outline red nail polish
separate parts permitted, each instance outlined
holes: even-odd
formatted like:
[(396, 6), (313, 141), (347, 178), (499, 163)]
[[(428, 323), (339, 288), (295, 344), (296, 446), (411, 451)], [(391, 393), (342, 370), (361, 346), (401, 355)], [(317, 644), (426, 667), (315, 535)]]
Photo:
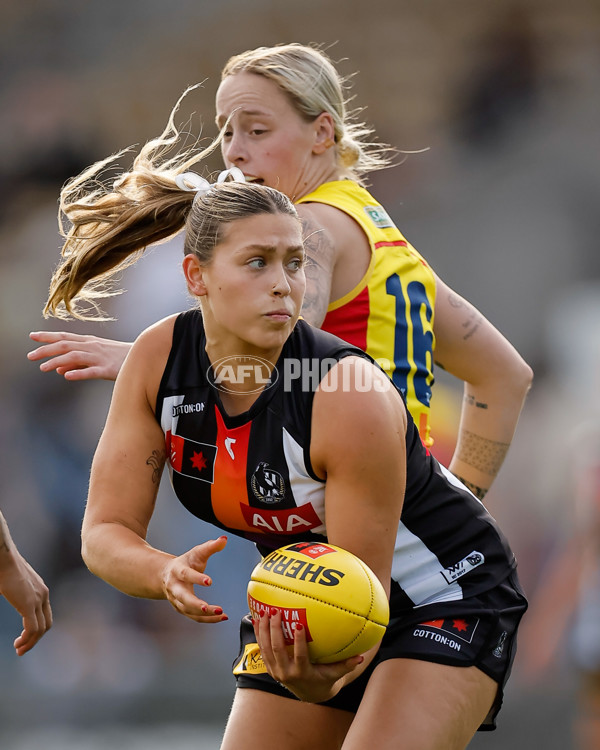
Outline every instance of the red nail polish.
[(275, 616), (277, 614), (278, 610), (277, 608), (271, 608), (270, 613), (271, 616)]
[(303, 629), (303, 625), (301, 623), (297, 623), (295, 627), (295, 630), (298, 631), (302, 631)]
[(215, 615), (219, 615), (223, 614), (223, 612), (222, 608), (218, 607), (216, 608), (215, 609)]

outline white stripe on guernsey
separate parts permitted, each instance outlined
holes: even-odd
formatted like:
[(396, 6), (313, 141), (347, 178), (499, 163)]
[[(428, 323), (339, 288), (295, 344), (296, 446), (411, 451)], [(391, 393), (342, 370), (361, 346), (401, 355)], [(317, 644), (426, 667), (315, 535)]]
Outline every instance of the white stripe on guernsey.
[(433, 552), (425, 545), (421, 539), (407, 529), (404, 524), (400, 521), (397, 537), (391, 572), (392, 579), (396, 580), (403, 590), (416, 606), (443, 601), (459, 600), (463, 598), (462, 587), (456, 582), (448, 584), (441, 572), (445, 569)]
[[(173, 416), (173, 408), (182, 404), (185, 398), (185, 395), (177, 395), (173, 396), (164, 397), (161, 415), (161, 426), (165, 435), (170, 431), (172, 434), (176, 434), (179, 415)], [(167, 468), (172, 484), (173, 480), (173, 468), (169, 456), (167, 456)]]
[(483, 504), (479, 498), (465, 485), (448, 469), (443, 464), (438, 464), (443, 474), (450, 484), (462, 490), (467, 490), (482, 506)]
[(283, 428), (283, 447), (290, 481), (297, 507), (310, 503), (322, 522), (320, 526), (311, 529), (312, 533), (326, 534), (325, 519), (325, 484), (317, 481), (310, 476), (305, 465), (303, 447)]
[(185, 396), (183, 395), (176, 395), (174, 396), (169, 396), (164, 398), (163, 403), (161, 417), (161, 426), (165, 435), (170, 430), (174, 435), (176, 433), (179, 415), (173, 417), (173, 407), (181, 405), (183, 403)]

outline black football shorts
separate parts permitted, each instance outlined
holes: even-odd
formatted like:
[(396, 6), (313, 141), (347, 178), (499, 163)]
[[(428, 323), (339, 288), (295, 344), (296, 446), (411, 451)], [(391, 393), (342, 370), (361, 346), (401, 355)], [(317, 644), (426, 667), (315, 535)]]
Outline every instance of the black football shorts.
[[(494, 729), (496, 718), (502, 704), (504, 687), (510, 674), (516, 651), (516, 636), (519, 623), (527, 608), (527, 602), (514, 571), (510, 576), (491, 590), (465, 600), (437, 603), (410, 610), (402, 616), (391, 619), (377, 654), (365, 672), (323, 705), (354, 712), (358, 709), (368, 680), (379, 663), (391, 659), (405, 658), (418, 659), (459, 667), (476, 666), (499, 684), (496, 701), (480, 730)], [(254, 688), (296, 700), (295, 696), (274, 680), (266, 671), (255, 638), (250, 616), (246, 615), (242, 620), (240, 630), (240, 650), (233, 666), (238, 688)]]

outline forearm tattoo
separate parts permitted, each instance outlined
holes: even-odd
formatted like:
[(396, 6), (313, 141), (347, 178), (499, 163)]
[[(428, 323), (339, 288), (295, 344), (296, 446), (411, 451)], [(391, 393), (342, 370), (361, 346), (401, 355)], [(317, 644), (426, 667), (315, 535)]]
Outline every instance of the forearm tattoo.
[(314, 325), (320, 326), (325, 316), (329, 302), (334, 248), (325, 231), (314, 222), (302, 216), (304, 244), (307, 258), (305, 270), (307, 284), (301, 313), (305, 320)]
[(510, 444), (487, 439), (468, 431), (461, 431), (459, 444), (458, 448), (457, 459), (471, 466), (481, 472), (494, 477), (498, 472), (504, 460)]
[(464, 396), (464, 402), (469, 405), (478, 408), (486, 410), (488, 409), (488, 404), (484, 402), (476, 400), (476, 398), (472, 395), (468, 394)]
[(456, 477), (480, 500), (483, 500), (487, 492), (487, 490), (476, 485), (459, 476)]
[(448, 297), (449, 304), (456, 309), (463, 308), (466, 314), (466, 316), (461, 325), (463, 332), (463, 340), (467, 340), (475, 334), (479, 328), (483, 320), (483, 316), (473, 307), (457, 295), (450, 293)]
[(151, 455), (146, 461), (146, 465), (149, 465), (152, 469), (152, 480), (154, 484), (159, 484), (161, 476), (166, 460), (166, 452), (163, 450), (154, 450)]

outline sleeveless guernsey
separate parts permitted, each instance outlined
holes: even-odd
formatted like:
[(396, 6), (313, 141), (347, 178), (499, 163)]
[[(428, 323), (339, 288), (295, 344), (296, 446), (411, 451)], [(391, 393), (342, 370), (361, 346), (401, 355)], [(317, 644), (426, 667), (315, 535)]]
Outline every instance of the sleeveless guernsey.
[[(178, 498), (193, 515), (255, 543), (262, 555), (293, 541), (327, 541), (325, 514), (325, 482), (314, 474), (310, 459), (311, 416), (314, 393), (323, 375), (343, 357), (367, 355), (338, 338), (300, 320), (286, 343), (268, 384), (248, 412), (231, 417), (225, 414), (215, 382), (219, 382), (205, 352), (205, 336), (200, 311), (194, 310), (180, 314), (175, 322), (173, 343), (157, 396), (156, 415), (164, 431), (171, 482)], [(509, 574), (516, 563), (508, 544), (483, 505), (425, 449), (409, 413), (406, 441), (407, 481), (392, 570), (392, 608), (405, 610), (428, 603), (456, 601), (490, 589)]]

